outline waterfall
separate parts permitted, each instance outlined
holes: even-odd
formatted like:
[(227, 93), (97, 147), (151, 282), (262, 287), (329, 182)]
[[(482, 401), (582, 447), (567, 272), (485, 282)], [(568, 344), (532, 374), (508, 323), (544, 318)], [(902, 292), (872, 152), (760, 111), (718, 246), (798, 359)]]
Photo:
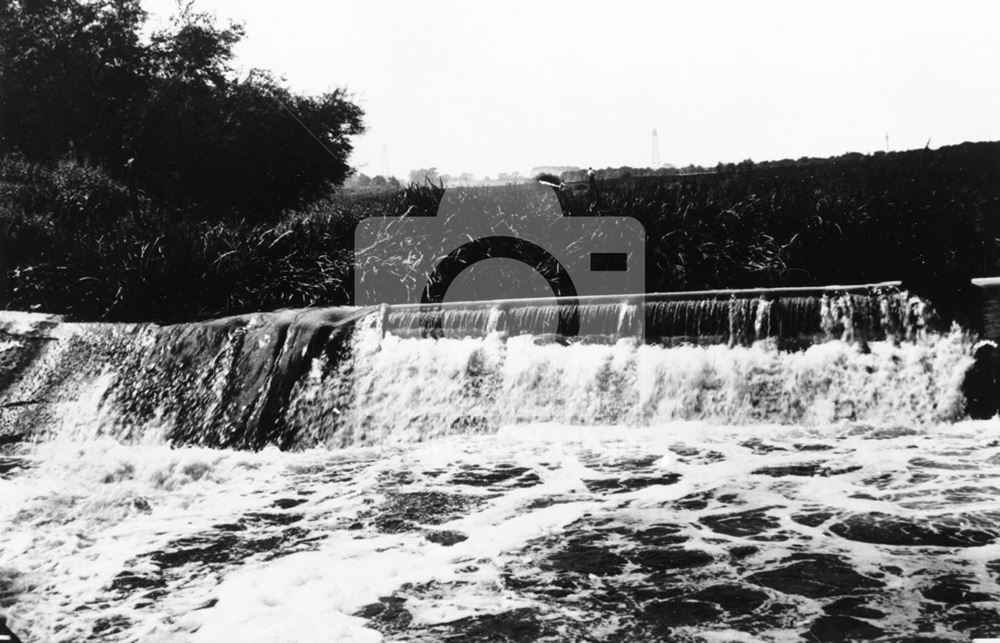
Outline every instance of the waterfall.
[(825, 340), (838, 339), (853, 341), (914, 339), (934, 324), (933, 311), (924, 301), (894, 287), (870, 287), (861, 292), (841, 292), (825, 290), (813, 295), (785, 295), (778, 291), (720, 291), (700, 297), (695, 294), (682, 294), (678, 297), (651, 295), (642, 300), (612, 297), (610, 301), (586, 301), (571, 305), (550, 301), (475, 302), (459, 307), (441, 305), (417, 307), (390, 307), (384, 330), (400, 337), (447, 338), (484, 337), (496, 332), (507, 336), (552, 334), (557, 332), (561, 317), (576, 316), (581, 333), (590, 342), (614, 342), (625, 336), (641, 336), (650, 341), (673, 345), (692, 343), (701, 345), (726, 344), (747, 346), (758, 340), (773, 338), (785, 346), (801, 347)]
[(507, 424), (553, 422), (562, 424), (651, 426), (679, 419), (732, 423), (832, 424), (842, 420), (899, 423), (922, 423), (957, 420), (964, 413), (960, 382), (972, 362), (967, 339), (959, 332), (916, 343), (871, 342), (865, 348), (839, 340), (818, 344), (803, 351), (781, 351), (770, 341), (747, 346), (649, 345), (623, 340), (613, 344), (542, 344), (532, 337), (419, 340), (389, 336), (377, 337), (362, 325), (358, 333), (370, 335), (348, 370), (354, 379), (350, 404), (325, 394), (345, 376), (344, 364), (319, 364), (293, 391), (286, 420), (307, 445), (340, 446), (412, 442), (455, 433), (491, 432)]
[(206, 322), (162, 327), (151, 324), (86, 324), (58, 323), (47, 317), (0, 314), (0, 361), (4, 374), (0, 381), (0, 435), (40, 437), (56, 436), (86, 438), (107, 433), (127, 442), (157, 437), (175, 443), (255, 449), (271, 444), (290, 447), (295, 438), (282, 433), (284, 408), (291, 388), (320, 356), (335, 362), (350, 351), (350, 325), (362, 311), (336, 308), (322, 310), (251, 315)]
[[(677, 419), (733, 423), (927, 422), (958, 419), (965, 413), (961, 382), (972, 361), (971, 339), (961, 332), (934, 332), (931, 306), (901, 290), (881, 289), (860, 293), (826, 293), (816, 296), (732, 295), (641, 301), (630, 299), (581, 303), (578, 307), (521, 301), (463, 307), (327, 309), (242, 316), (212, 322), (161, 327), (150, 324), (71, 324), (40, 316), (0, 314), (0, 436), (89, 438), (107, 434), (121, 440), (257, 449), (273, 444), (285, 449), (396, 443), (453, 433), (491, 432), (506, 424), (549, 421), (573, 424), (653, 425)], [(575, 314), (588, 335), (572, 338), (554, 336), (562, 315)]]

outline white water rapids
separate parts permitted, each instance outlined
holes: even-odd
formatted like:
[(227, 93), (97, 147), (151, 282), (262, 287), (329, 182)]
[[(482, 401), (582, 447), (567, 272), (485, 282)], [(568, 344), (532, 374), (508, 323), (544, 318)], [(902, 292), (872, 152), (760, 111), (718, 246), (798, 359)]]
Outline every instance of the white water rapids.
[[(28, 326), (0, 341), (0, 366), (36, 341), (35, 366), (9, 366), (8, 399), (35, 403), (6, 407), (0, 420), (10, 436), (30, 425), (40, 431), (7, 445), (0, 459), (0, 612), (24, 641), (295, 641), (706, 640), (717, 641), (866, 640), (966, 640), (971, 636), (997, 636), (1000, 586), (1000, 421), (963, 421), (962, 379), (971, 362), (971, 342), (961, 331), (908, 341), (828, 342), (789, 352), (766, 340), (749, 346), (557, 343), (529, 336), (429, 339), (384, 336), (368, 318), (350, 336), (349, 358), (330, 350), (311, 353), (274, 416), (273, 441), (293, 450), (233, 451), (255, 407), (267, 418), (266, 403), (212, 404), (231, 383), (222, 373), (250, 373), (273, 388), (274, 370), (242, 364), (228, 337), (160, 340), (155, 329)], [(212, 447), (175, 428), (212, 420)], [(159, 353), (195, 366), (191, 378), (157, 365)], [(277, 355), (251, 326), (239, 341)], [(173, 386), (153, 402), (140, 378)], [(189, 358), (191, 345), (210, 346)]]

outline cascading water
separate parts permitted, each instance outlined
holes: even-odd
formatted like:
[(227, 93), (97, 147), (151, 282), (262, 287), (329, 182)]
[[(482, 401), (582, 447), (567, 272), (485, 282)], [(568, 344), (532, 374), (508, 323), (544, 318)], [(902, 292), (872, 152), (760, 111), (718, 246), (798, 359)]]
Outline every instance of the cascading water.
[[(414, 308), (336, 309), (254, 315), (182, 326), (73, 324), (37, 315), (0, 314), (0, 583), (0, 610), (25, 641), (243, 640), (478, 640), (490, 632), (521, 640), (779, 640), (934, 636), (951, 641), (989, 633), (1000, 592), (1000, 424), (967, 421), (963, 382), (973, 363), (973, 338), (962, 330), (941, 331), (927, 303), (893, 287), (813, 293), (760, 291), (582, 303), (576, 308), (527, 302)], [(577, 339), (555, 334), (568, 313), (591, 333)]]
[[(531, 336), (425, 340), (381, 335), (372, 315), (358, 324), (354, 357), (348, 363), (319, 361), (291, 392), (285, 426), (305, 445), (345, 446), (419, 441), (445, 434), (491, 432), (502, 426), (530, 422), (648, 426), (679, 419), (735, 423), (825, 424), (843, 420), (908, 423), (958, 420), (965, 413), (959, 385), (971, 361), (969, 346), (960, 333), (912, 343), (870, 342), (866, 350), (838, 339), (795, 352), (777, 350), (775, 342), (763, 341), (750, 346), (664, 346), (640, 344), (626, 338), (614, 344), (541, 342)], [(354, 380), (348, 391), (336, 385), (347, 378)]]
[(754, 296), (721, 293), (706, 297), (688, 295), (666, 298), (654, 295), (642, 301), (583, 301), (577, 306), (521, 301), (444, 306), (413, 306), (391, 307), (385, 315), (384, 331), (403, 337), (458, 338), (501, 332), (508, 336), (555, 333), (560, 315), (578, 315), (581, 328), (588, 329), (588, 341), (612, 341), (641, 334), (647, 339), (667, 344), (692, 343), (708, 345), (721, 343), (748, 345), (760, 339), (775, 338), (785, 346), (801, 346), (836, 338), (853, 341), (857, 330), (857, 339), (914, 339), (933, 318), (933, 313), (922, 300), (894, 287), (873, 287), (864, 292), (825, 293), (810, 296), (774, 294)]
[[(763, 297), (582, 304), (578, 311), (582, 326), (597, 331), (575, 343), (545, 333), (566, 310), (558, 305), (502, 304), (465, 309), (352, 311), (346, 309), (254, 316), (179, 326), (58, 324), (44, 322), (20, 335), (10, 329), (7, 352), (28, 361), (9, 370), (2, 424), (8, 434), (84, 432), (133, 442), (154, 433), (170, 443), (244, 448), (378, 445), (462, 432), (489, 432), (511, 423), (545, 421), (646, 426), (675, 419), (818, 424), (842, 419), (908, 422), (948, 421), (962, 417), (961, 380), (970, 363), (970, 350), (960, 335), (924, 335), (930, 312), (903, 291), (876, 291), (872, 293), (783, 299)], [(100, 421), (70, 422), (64, 407)], [(656, 342), (640, 343), (633, 338), (640, 327)], [(781, 350), (807, 342), (803, 351)]]

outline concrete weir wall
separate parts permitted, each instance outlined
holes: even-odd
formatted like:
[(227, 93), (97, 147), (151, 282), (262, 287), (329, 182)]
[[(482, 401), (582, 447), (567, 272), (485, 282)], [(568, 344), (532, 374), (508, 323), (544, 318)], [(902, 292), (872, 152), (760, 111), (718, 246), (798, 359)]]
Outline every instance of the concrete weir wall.
[(984, 339), (996, 341), (1000, 339), (1000, 277), (972, 279), (972, 283), (980, 290), (981, 310), (983, 324), (983, 333)]
[(900, 288), (900, 281), (858, 285), (650, 293), (638, 296), (559, 297), (494, 301), (394, 305), (381, 308), (385, 331), (405, 337), (446, 337), (483, 336), (497, 331), (510, 336), (551, 334), (609, 340), (634, 337), (667, 345), (687, 344), (747, 344), (772, 337), (786, 347), (805, 346), (834, 337), (861, 341), (910, 337), (934, 324), (933, 311), (923, 299), (912, 297)]
[(967, 411), (972, 418), (989, 418), (1000, 412), (1000, 348), (998, 344), (1000, 340), (1000, 277), (974, 278), (972, 282), (979, 292), (979, 309), (982, 322), (982, 341), (976, 346), (974, 354), (975, 363), (968, 372), (963, 388), (967, 403)]
[[(242, 315), (206, 322), (173, 325), (76, 323), (41, 314), (0, 312), (0, 444), (26, 439), (86, 439), (104, 434), (129, 442), (151, 440), (237, 449), (331, 447), (393, 442), (406, 435), (419, 441), (436, 432), (490, 431), (505, 423), (531, 421), (643, 424), (694, 418), (726, 422), (821, 422), (882, 417), (916, 421), (955, 419), (962, 386), (973, 416), (997, 410), (996, 351), (972, 366), (971, 343), (945, 338), (928, 303), (890, 282), (852, 286), (662, 293), (636, 297), (518, 300), (372, 308), (343, 307)], [(564, 337), (567, 314), (573, 318), (575, 338)], [(907, 390), (906, 396), (881, 393), (893, 387)], [(446, 341), (405, 343), (411, 337)]]
[(269, 444), (288, 447), (290, 438), (281, 434), (281, 415), (291, 387), (302, 377), (314, 357), (343, 350), (350, 326), (364, 311), (353, 308), (328, 308), (235, 316), (206, 322), (176, 325), (69, 323), (54, 317), (19, 313), (0, 313), (0, 421), (0, 436), (34, 436), (41, 431), (86, 437), (97, 430), (125, 439), (139, 439), (143, 433), (159, 433), (172, 442), (254, 450)]

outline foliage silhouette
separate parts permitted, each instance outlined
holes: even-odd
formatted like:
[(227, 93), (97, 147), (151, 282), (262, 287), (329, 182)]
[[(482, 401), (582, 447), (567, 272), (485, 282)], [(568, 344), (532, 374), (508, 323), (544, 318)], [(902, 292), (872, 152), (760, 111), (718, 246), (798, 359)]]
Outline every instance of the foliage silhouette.
[(300, 207), (321, 196), (349, 176), (350, 137), (363, 132), (362, 111), (342, 88), (320, 96), (301, 96), (288, 91), (269, 73), (255, 69), (241, 79), (230, 66), (234, 47), (244, 36), (240, 25), (220, 25), (209, 15), (185, 6), (168, 29), (155, 32), (146, 41), (140, 37), (147, 17), (138, 0), (23, 0), (0, 0), (0, 155), (17, 154), (30, 161), (51, 164), (68, 159), (82, 164), (99, 166), (135, 194), (142, 194), (207, 219), (276, 220), (284, 209)]

